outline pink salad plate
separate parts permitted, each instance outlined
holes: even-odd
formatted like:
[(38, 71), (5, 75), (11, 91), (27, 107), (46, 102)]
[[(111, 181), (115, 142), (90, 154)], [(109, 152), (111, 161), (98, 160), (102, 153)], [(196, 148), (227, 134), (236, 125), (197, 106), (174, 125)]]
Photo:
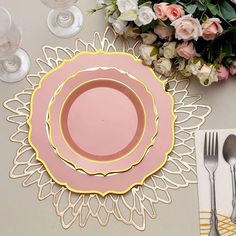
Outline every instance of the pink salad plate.
[[(104, 196), (110, 193), (119, 194), (123, 194), (129, 191), (132, 187), (143, 184), (144, 180), (162, 168), (166, 162), (167, 158), (173, 147), (174, 141), (174, 128), (175, 116), (173, 111), (174, 107), (174, 102), (173, 98), (165, 89), (164, 83), (158, 79), (152, 69), (142, 64), (142, 61), (127, 53), (105, 52), (100, 51), (96, 52), (84, 52), (77, 54), (74, 58), (64, 61), (60, 66), (46, 74), (40, 81), (39, 85), (35, 90), (31, 99), (31, 103), (30, 116), (28, 120), (29, 130), (28, 140), (35, 151), (37, 159), (43, 163), (49, 174), (55, 182), (66, 187), (73, 192), (84, 193), (96, 193)], [(79, 72), (91, 68), (100, 68), (98, 67), (116, 68), (133, 76), (145, 84), (154, 97), (158, 116), (158, 132), (153, 146), (147, 153), (141, 162), (130, 169), (128, 171), (105, 175), (90, 175), (74, 168), (59, 157), (52, 147), (48, 135), (47, 122), (48, 110), (50, 102), (58, 88), (64, 83), (66, 79)]]
[(97, 69), (89, 71), (83, 71), (65, 81), (55, 95), (49, 109), (49, 118), (50, 140), (58, 155), (64, 160), (73, 165), (76, 169), (81, 170), (89, 174), (104, 174), (122, 172), (127, 170), (141, 161), (149, 148), (153, 145), (157, 131), (157, 114), (153, 96), (147, 89), (144, 84), (135, 79), (130, 77), (127, 73), (122, 73), (115, 69)]

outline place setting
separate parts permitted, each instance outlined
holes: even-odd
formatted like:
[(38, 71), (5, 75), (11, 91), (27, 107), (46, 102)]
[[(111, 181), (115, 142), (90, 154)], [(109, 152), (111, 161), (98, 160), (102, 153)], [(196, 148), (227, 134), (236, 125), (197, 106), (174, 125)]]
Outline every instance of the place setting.
[[(174, 201), (174, 192), (194, 184), (198, 186), (200, 230), (202, 235), (236, 235), (235, 163), (236, 155), (234, 130), (200, 130), (211, 113), (211, 107), (203, 102), (201, 94), (193, 94), (188, 90), (194, 75), (202, 86), (208, 86), (216, 82), (220, 83), (235, 75), (234, 38), (228, 48), (221, 46), (220, 56), (214, 50), (233, 35), (235, 19), (224, 11), (226, 9), (233, 14), (236, 6), (232, 1), (225, 1), (225, 5), (216, 5), (223, 11), (219, 11), (210, 3), (206, 7), (199, 1), (133, 1), (97, 1), (97, 7), (88, 12), (93, 15), (103, 11), (108, 25), (103, 32), (94, 32), (93, 39), (88, 41), (79, 36), (86, 22), (85, 12), (79, 7), (80, 0), (40, 0), (43, 5), (51, 9), (44, 20), (48, 27), (48, 32), (64, 40), (75, 36), (74, 47), (66, 47), (47, 45), (42, 46), (42, 56), (30, 62), (30, 52), (21, 49), (22, 31), (14, 22), (14, 18), (7, 9), (0, 6), (0, 80), (14, 87), (14, 83), (26, 79), (27, 85), (13, 97), (6, 100), (3, 105), (8, 111), (7, 121), (16, 128), (9, 141), (18, 145), (9, 177), (16, 179), (21, 179), (23, 187), (37, 186), (37, 195), (39, 200), (50, 198), (63, 228), (68, 229), (76, 222), (82, 227), (86, 227), (90, 218), (96, 219), (101, 226), (106, 226), (111, 216), (116, 220), (141, 231), (146, 229), (148, 220), (157, 218), (158, 212), (156, 207), (159, 203), (170, 204)], [(29, 73), (31, 64), (37, 64), (38, 68), (34, 73)]]

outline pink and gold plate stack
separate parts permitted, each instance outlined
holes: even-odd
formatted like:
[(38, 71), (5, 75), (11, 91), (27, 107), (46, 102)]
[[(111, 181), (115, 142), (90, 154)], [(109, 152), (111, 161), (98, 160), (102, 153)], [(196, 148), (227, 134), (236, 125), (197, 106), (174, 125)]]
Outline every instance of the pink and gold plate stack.
[(61, 65), (47, 73), (42, 79), (32, 95), (31, 102), (30, 116), (27, 122), (30, 128), (28, 138), (31, 145), (36, 153), (37, 159), (43, 163), (49, 174), (56, 182), (74, 192), (83, 193), (96, 193), (104, 196), (109, 193), (124, 194), (137, 185), (142, 185), (145, 179), (163, 167), (174, 144), (174, 128), (175, 116), (173, 111), (174, 103), (172, 96), (165, 89), (165, 85), (155, 74), (152, 69), (142, 64), (140, 60), (127, 53), (123, 53), (96, 51), (98, 52), (81, 52), (71, 59), (64, 61)]

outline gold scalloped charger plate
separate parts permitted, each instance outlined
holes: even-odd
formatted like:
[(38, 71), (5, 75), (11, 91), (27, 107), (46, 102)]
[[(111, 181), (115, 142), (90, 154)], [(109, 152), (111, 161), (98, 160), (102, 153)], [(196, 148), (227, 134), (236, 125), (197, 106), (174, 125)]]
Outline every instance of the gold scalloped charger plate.
[[(164, 83), (158, 79), (152, 69), (142, 64), (142, 61), (137, 59), (131, 55), (126, 53), (121, 53), (97, 51), (99, 52), (85, 52), (77, 54), (74, 58), (65, 61), (58, 67), (48, 73), (42, 78), (38, 87), (34, 92), (31, 99), (31, 105), (30, 116), (27, 122), (30, 128), (28, 136), (29, 141), (36, 153), (38, 160), (42, 162), (50, 175), (58, 184), (65, 186), (70, 190), (74, 192), (85, 193), (97, 193), (103, 196), (109, 193), (122, 194), (126, 193), (134, 186), (143, 184), (145, 179), (163, 167), (167, 160), (167, 155), (171, 152), (174, 142), (174, 128), (175, 116), (173, 111), (174, 107), (174, 102), (172, 97), (165, 89)], [(55, 93), (65, 80), (81, 71), (96, 67), (99, 68), (116, 68), (122, 72), (129, 74), (146, 84), (147, 88), (153, 95), (155, 102), (158, 115), (158, 133), (152, 147), (146, 154), (142, 161), (127, 171), (119, 173), (104, 175), (90, 175), (78, 170), (67, 163), (63, 159), (59, 157), (52, 147), (49, 139), (46, 125), (47, 123), (48, 108)]]
[(65, 81), (54, 96), (48, 112), (49, 116), (49, 120), (50, 140), (58, 155), (64, 160), (72, 164), (75, 168), (83, 171), (89, 174), (101, 174), (105, 175), (129, 170), (132, 166), (137, 165), (144, 157), (149, 148), (153, 145), (157, 131), (157, 113), (153, 97), (145, 85), (136, 79), (132, 78), (126, 73), (122, 73), (115, 68), (105, 69), (98, 69), (87, 71), (83, 71)]

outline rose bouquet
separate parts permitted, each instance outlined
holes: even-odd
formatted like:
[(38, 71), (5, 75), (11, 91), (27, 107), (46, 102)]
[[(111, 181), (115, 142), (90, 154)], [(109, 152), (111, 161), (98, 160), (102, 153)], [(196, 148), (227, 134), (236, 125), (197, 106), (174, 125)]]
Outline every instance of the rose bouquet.
[(177, 72), (186, 77), (194, 75), (198, 78), (202, 84), (206, 86), (214, 82), (228, 79), (229, 75), (236, 76), (236, 0), (164, 0), (166, 1), (154, 0), (150, 1), (144, 0), (97, 0), (98, 8), (91, 11), (94, 12), (101, 9), (105, 9), (106, 17), (107, 21), (111, 24), (116, 32), (126, 38), (129, 37), (135, 38), (139, 37), (143, 40), (140, 49), (140, 54), (145, 64), (152, 66), (156, 72), (167, 77), (171, 74)]

